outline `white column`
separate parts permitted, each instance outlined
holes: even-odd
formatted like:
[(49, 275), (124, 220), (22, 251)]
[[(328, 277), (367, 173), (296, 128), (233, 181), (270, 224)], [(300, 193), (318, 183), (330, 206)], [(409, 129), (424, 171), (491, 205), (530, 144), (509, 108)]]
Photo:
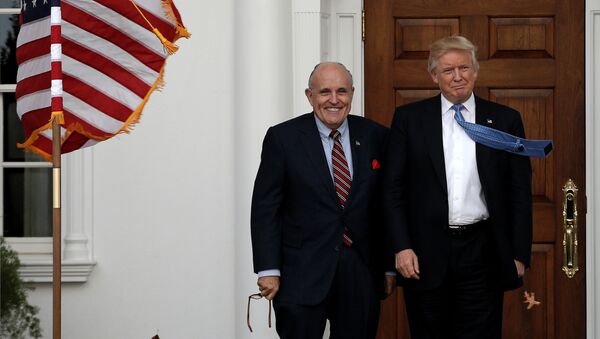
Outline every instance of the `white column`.
[(291, 5), (290, 0), (237, 0), (235, 16), (235, 42), (233, 48), (235, 56), (235, 102), (235, 149), (234, 153), (235, 179), (235, 205), (231, 210), (236, 212), (235, 221), (235, 235), (236, 255), (235, 310), (236, 338), (277, 338), (275, 328), (269, 329), (267, 323), (267, 300), (253, 300), (251, 317), (254, 333), (250, 333), (246, 325), (246, 303), (249, 294), (258, 292), (255, 275), (253, 271), (250, 232), (250, 209), (253, 184), (259, 163), (262, 141), (268, 127), (293, 117), (292, 94), (292, 72)]
[(329, 0), (292, 0), (293, 32), (293, 99), (294, 115), (297, 116), (312, 110), (304, 94), (304, 90), (307, 88), (308, 76), (316, 64), (323, 60), (329, 60), (329, 35), (328, 26), (329, 14), (327, 11), (329, 7)]
[(598, 116), (600, 112), (600, 56), (600, 0), (586, 0), (586, 7), (586, 145), (586, 182), (587, 194), (586, 241), (586, 266), (587, 328), (587, 338), (598, 338), (600, 334), (600, 251), (597, 246), (600, 242), (600, 232), (598, 228), (600, 224), (600, 122)]
[(88, 236), (92, 231), (92, 208), (93, 204), (92, 185), (92, 149), (84, 149), (64, 156), (65, 172), (63, 190), (63, 210), (67, 217), (63, 219), (64, 237), (63, 260), (69, 262), (77, 262), (92, 261), (92, 256), (90, 237)]
[(322, 29), (329, 30), (328, 56), (322, 60), (329, 60), (341, 62), (346, 66), (353, 76), (355, 90), (351, 113), (357, 115), (364, 116), (364, 109), (363, 100), (364, 96), (363, 85), (363, 53), (362, 30), (362, 0), (331, 0), (329, 12), (329, 18)]

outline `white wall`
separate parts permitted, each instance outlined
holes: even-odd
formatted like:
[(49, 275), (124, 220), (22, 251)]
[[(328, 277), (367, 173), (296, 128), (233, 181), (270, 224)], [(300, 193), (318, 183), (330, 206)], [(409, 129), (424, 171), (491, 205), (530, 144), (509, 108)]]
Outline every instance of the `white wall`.
[[(250, 236), (250, 208), (253, 185), (260, 159), (260, 154), (263, 138), (268, 127), (293, 117), (292, 105), (291, 14), (291, 1), (273, 0), (240, 0), (236, 2), (235, 19), (235, 89), (236, 93), (234, 107), (235, 129), (235, 204), (231, 214), (235, 213), (235, 242), (236, 246), (235, 267), (236, 277), (235, 290), (230, 291), (235, 297), (237, 304), (235, 310), (236, 338), (276, 338), (275, 329), (267, 327), (268, 303), (265, 299), (252, 301), (251, 321), (255, 333), (250, 333), (246, 325), (246, 304), (248, 295), (258, 292), (256, 276), (253, 272)], [(232, 313), (228, 321), (232, 322), (234, 318)]]

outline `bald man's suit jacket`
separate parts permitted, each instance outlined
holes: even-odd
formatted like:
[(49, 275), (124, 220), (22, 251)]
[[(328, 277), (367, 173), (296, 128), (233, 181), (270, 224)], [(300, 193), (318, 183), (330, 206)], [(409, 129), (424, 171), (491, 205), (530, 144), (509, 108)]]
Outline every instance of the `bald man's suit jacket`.
[[(439, 96), (396, 108), (391, 128), (386, 159), (384, 194), (387, 233), (389, 237), (390, 251), (394, 253), (411, 247), (418, 257), (420, 269), (420, 280), (398, 280), (404, 284), (423, 289), (440, 286), (448, 268), (450, 237), (448, 230), (448, 198), (442, 135), (441, 97)], [(517, 275), (514, 258), (529, 266), (531, 253), (532, 226), (531, 171), (529, 158), (515, 155), (476, 144), (476, 162), (486, 204), (488, 208), (497, 257), (489, 264), (496, 268), (504, 289), (516, 288), (523, 283)], [(524, 130), (519, 112), (505, 106), (476, 97), (476, 123), (498, 129), (524, 138)]]
[(330, 290), (341, 250), (344, 225), (349, 229), (353, 242), (353, 248), (381, 281), (377, 286), (383, 287), (383, 260), (377, 260), (375, 252), (384, 246), (373, 246), (375, 242), (383, 243), (378, 237), (383, 229), (381, 213), (373, 213), (374, 208), (379, 207), (380, 203), (372, 199), (379, 197), (380, 167), (387, 129), (365, 118), (349, 115), (348, 122), (351, 150), (353, 163), (353, 181), (345, 208), (341, 207), (337, 196), (313, 113), (308, 113), (270, 128), (267, 132), (263, 144), (260, 164), (253, 191), (251, 214), (251, 231), (254, 268), (255, 272), (278, 268), (281, 272), (281, 283), (277, 298), (284, 302), (310, 305), (320, 303)]

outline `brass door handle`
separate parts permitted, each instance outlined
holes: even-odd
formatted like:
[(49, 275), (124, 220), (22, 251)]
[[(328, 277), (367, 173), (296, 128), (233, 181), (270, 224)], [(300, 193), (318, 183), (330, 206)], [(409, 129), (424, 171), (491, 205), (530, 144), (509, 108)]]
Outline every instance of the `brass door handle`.
[(563, 265), (562, 269), (569, 278), (573, 278), (576, 272), (579, 270), (578, 265), (577, 215), (577, 187), (572, 179), (568, 179), (562, 190), (564, 195), (563, 212)]

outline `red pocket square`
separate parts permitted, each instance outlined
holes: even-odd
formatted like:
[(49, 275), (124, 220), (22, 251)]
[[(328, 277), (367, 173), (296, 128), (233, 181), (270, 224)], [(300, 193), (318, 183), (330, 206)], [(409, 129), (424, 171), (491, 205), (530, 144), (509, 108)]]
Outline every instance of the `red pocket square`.
[(379, 169), (381, 167), (379, 161), (377, 159), (373, 159), (372, 162), (372, 169), (375, 170)]

